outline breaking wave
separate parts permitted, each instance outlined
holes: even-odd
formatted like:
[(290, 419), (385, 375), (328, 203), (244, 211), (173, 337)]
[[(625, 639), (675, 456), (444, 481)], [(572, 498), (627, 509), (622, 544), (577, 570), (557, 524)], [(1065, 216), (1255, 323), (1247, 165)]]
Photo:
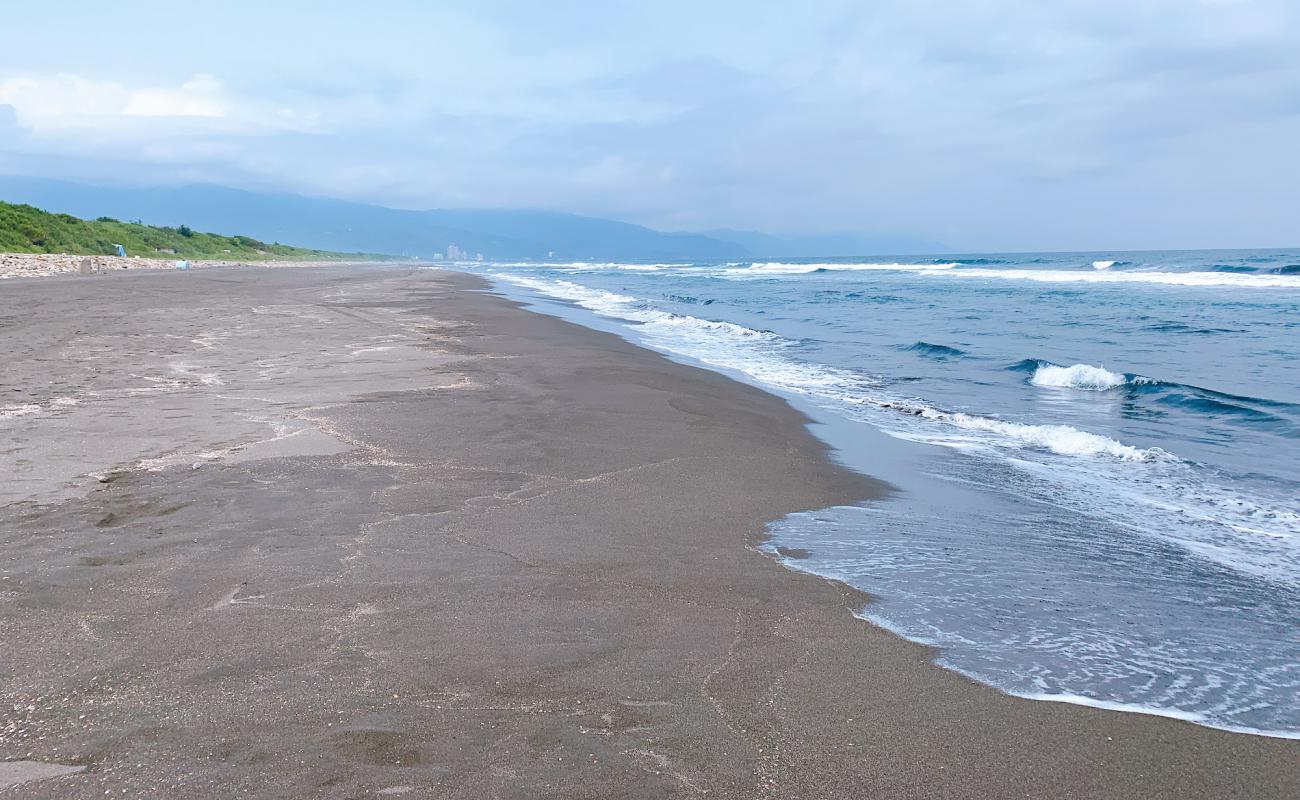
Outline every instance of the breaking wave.
[(728, 273), (741, 276), (803, 274), (823, 272), (851, 271), (914, 271), (919, 272), (953, 270), (959, 265), (955, 262), (925, 263), (815, 263), (755, 262), (746, 267), (727, 269)]
[(1126, 375), (1111, 372), (1103, 368), (1086, 364), (1077, 364), (1066, 367), (1043, 363), (1036, 370), (1030, 381), (1034, 385), (1043, 387), (1069, 388), (1096, 391), (1104, 391), (1122, 386), (1130, 381)]
[[(939, 603), (894, 617), (913, 639), (941, 629), (963, 637), (970, 654), (943, 663), (1015, 694), (1095, 704), (1133, 702), (1128, 708), (1253, 732), (1297, 729), (1292, 673), (1266, 672), (1290, 652), (1284, 643), (1266, 653), (1248, 649), (1264, 639), (1238, 625), (1260, 609), (1250, 603), (1300, 579), (1300, 511), (1292, 501), (1300, 483), (1277, 484), (1269, 464), (1215, 460), (1216, 449), (1300, 435), (1300, 406), (1275, 379), (1236, 384), (1211, 362), (1163, 357), (1124, 346), (1143, 331), (1178, 333), (1183, 344), (1189, 334), (1224, 334), (1224, 348), (1236, 348), (1252, 321), (1242, 307), (1292, 308), (1294, 296), (1211, 293), (1226, 314), (1199, 313), (1204, 300), (1193, 292), (1169, 292), (1167, 304), (1133, 291), (1090, 297), (1076, 285), (1057, 290), (1080, 305), (1042, 308), (1031, 286), (942, 282), (967, 276), (1049, 281), (1199, 284), (1208, 275), (1231, 286), (1260, 286), (1280, 277), (1300, 286), (1300, 276), (1210, 271), (1223, 257), (1202, 258), (1201, 272), (1152, 272), (1141, 257), (1125, 269), (1089, 269), (1090, 254), (1007, 267), (943, 260), (929, 265), (885, 264), (701, 264), (696, 270), (594, 277), (602, 291), (572, 271), (503, 271), (493, 277), (574, 304), (616, 323), (588, 323), (622, 330), (645, 346), (731, 374), (895, 437), (948, 449), (932, 476), (1007, 500), (1007, 515), (958, 501), (946, 512), (918, 492), (908, 506), (909, 483), (897, 499), (859, 513), (916, 518), (893, 550), (883, 551), (879, 530), (863, 541), (858, 521), (841, 536), (818, 517), (804, 567), (828, 576), (851, 559), (904, 562), (897, 592), (882, 582), (890, 569), (866, 569), (859, 584), (887, 598), (917, 597), (931, 567)], [(1140, 586), (1151, 582), (1151, 562), (1193, 581), (1152, 588), (1171, 603), (1145, 615), (1126, 588), (1096, 594), (1094, 579), (1130, 568)], [(997, 617), (987, 635), (943, 615), (952, 609), (985, 611), (980, 590), (1018, 614), (1026, 602), (1044, 613)], [(1213, 581), (1205, 616), (1178, 617), (1191, 626), (1208, 619), (1206, 633), (1168, 629), (1197, 580)], [(1025, 542), (1038, 543), (1064, 570), (1049, 592), (1037, 578), (1046, 562), (1036, 557), (1015, 570)], [(955, 560), (942, 531), (929, 535), (949, 511), (954, 530), (980, 544)], [(1065, 358), (994, 361), (996, 353), (1032, 353), (1038, 348), (1064, 348)], [(1037, 335), (1082, 321), (1097, 325), (1097, 337)], [(928, 312), (939, 303), (952, 304), (960, 322), (945, 326)], [(1223, 610), (1227, 585), (1248, 587), (1240, 606)], [(1173, 685), (1141, 683), (1153, 668), (1178, 677)], [(1096, 547), (1095, 569), (1082, 569), (1075, 555)], [(1079, 627), (1079, 609), (1099, 613), (1091, 628)], [(1195, 381), (1237, 390), (1251, 397), (1197, 387)], [(839, 271), (800, 285), (802, 274)], [(996, 326), (998, 337), (977, 339), (976, 332)], [(1207, 645), (1188, 657), (1188, 641)], [(1125, 366), (1170, 380), (1122, 371)], [(845, 457), (875, 455), (851, 448)], [(1281, 347), (1268, 339), (1250, 347)], [(856, 448), (853, 437), (831, 439)], [(1151, 623), (1136, 634), (1135, 619)], [(768, 282), (742, 284), (744, 275)]]
[(836, 263), (756, 262), (746, 266), (726, 267), (716, 274), (729, 279), (748, 279), (836, 272), (898, 272), (939, 276), (1004, 280), (1019, 280), (1046, 283), (1140, 284), (1194, 287), (1284, 288), (1300, 288), (1300, 271), (1283, 268), (1267, 273), (1247, 273), (1218, 271), (1113, 271), (1110, 267), (1127, 263), (1119, 261), (1096, 261), (1091, 269), (1032, 269), (976, 267), (953, 261), (933, 263)]
[[(793, 343), (769, 331), (760, 331), (727, 322), (714, 321), (657, 310), (638, 298), (589, 288), (565, 280), (546, 280), (502, 274), (503, 279), (553, 297), (568, 300), (597, 313), (638, 323), (638, 332), (657, 347), (719, 367), (732, 370), (773, 387), (851, 408), (872, 407), (984, 436), (983, 445), (998, 448), (1034, 448), (1065, 456), (1103, 456), (1128, 461), (1148, 461), (1173, 458), (1157, 448), (1144, 449), (1065, 425), (1035, 425), (939, 408), (923, 402), (890, 396), (882, 390), (882, 380), (844, 369), (798, 361), (784, 353)], [(735, 347), (739, 344), (762, 343), (763, 347)]]

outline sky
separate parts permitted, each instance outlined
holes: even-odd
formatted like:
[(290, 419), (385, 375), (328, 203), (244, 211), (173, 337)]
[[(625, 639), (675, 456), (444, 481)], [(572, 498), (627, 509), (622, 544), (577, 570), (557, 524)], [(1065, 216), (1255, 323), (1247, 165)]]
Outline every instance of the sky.
[(670, 230), (748, 229), (776, 233), (857, 233), (919, 236), (975, 251), (1300, 246), (1300, 0), (876, 0), (584, 2), (249, 0), (197, 3), (138, 0), (5, 3), (0, 40), (0, 173), (135, 185), (207, 183), (341, 198), (407, 208), (537, 208), (617, 218)]

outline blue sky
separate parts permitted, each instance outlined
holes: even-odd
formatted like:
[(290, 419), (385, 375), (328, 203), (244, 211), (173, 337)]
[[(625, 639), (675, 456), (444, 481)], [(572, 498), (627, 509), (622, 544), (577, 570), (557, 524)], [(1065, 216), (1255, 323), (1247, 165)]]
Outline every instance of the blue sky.
[(7, 4), (0, 38), (0, 171), (98, 182), (177, 183), (201, 181), (331, 196), (404, 207), (527, 207), (612, 216), (667, 229), (747, 228), (775, 232), (911, 233), (973, 249), (1300, 246), (1300, 0), (992, 0), (885, 2), (493, 2), (174, 2), (62, 2)]

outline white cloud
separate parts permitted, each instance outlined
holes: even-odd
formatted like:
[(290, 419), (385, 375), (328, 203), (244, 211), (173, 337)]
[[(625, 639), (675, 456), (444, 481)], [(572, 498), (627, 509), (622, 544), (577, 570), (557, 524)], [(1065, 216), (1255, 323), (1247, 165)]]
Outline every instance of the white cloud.
[(316, 125), (321, 117), (317, 112), (236, 96), (214, 75), (198, 74), (178, 86), (129, 87), (113, 80), (98, 80), (67, 73), (39, 76), (25, 75), (0, 80), (0, 105), (12, 106), (19, 126), (37, 133), (82, 130), (93, 136), (109, 136), (123, 128), (138, 132), (142, 129), (133, 119), (144, 118), (157, 120), (154, 128), (161, 130), (167, 120), (192, 123), (207, 121), (212, 128), (229, 132), (255, 129), (306, 130)]
[(177, 89), (144, 89), (133, 92), (122, 114), (129, 116), (162, 117), (226, 117), (228, 112), (228, 105), (223, 96), (223, 88), (220, 82), (211, 75), (202, 74), (196, 76)]
[(48, 77), (19, 77), (0, 81), (0, 103), (13, 106), (19, 126), (32, 129), (68, 127), (98, 117), (120, 114), (129, 101), (129, 92), (121, 85), (111, 82), (94, 81), (75, 75), (62, 74)]
[[(258, 25), (243, 27), (238, 41), (194, 39), (179, 48), (119, 48), (143, 12), (98, 4), (64, 27), (69, 46), (56, 50), (19, 38), (0, 52), (0, 167), (80, 179), (203, 180), (339, 196), (406, 206), (535, 206), (614, 216), (673, 228), (752, 227), (797, 231), (868, 228), (913, 231), (972, 246), (1019, 247), (1262, 241), (1294, 238), (1294, 209), (1300, 200), (1300, 163), (1293, 143), (1300, 126), (1300, 4), (1295, 0), (916, 0), (904, 3), (808, 0), (799, 7), (746, 0), (520, 4), (497, 0), (448, 0), (375, 15), (360, 7), (321, 15), (308, 0), (177, 5), (190, 30), (213, 29), (257, 11)], [(5, 21), (30, 30), (49, 26), (54, 15), (39, 4), (18, 4)], [(1229, 204), (1255, 228), (1219, 226)], [(1206, 186), (1255, 187), (1229, 195)]]

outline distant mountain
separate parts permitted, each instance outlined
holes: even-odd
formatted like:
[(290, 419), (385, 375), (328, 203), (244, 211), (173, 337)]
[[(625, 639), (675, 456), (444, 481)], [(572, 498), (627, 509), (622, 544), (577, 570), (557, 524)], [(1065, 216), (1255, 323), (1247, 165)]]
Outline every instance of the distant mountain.
[(50, 211), (91, 218), (106, 216), (172, 227), (181, 225), (317, 249), (431, 257), (455, 244), (461, 251), (493, 258), (634, 259), (724, 259), (748, 257), (745, 247), (700, 234), (660, 232), (634, 224), (562, 213), (531, 211), (458, 210), (407, 211), (328, 199), (285, 194), (259, 193), (207, 185), (172, 188), (140, 188), (93, 186), (41, 179), (0, 176), (0, 200), (30, 204)]
[(781, 236), (754, 232), (720, 229), (706, 232), (706, 236), (740, 245), (757, 258), (838, 257), (950, 253), (952, 248), (941, 243), (919, 237), (882, 235), (876, 236), (854, 234), (802, 235)]
[(564, 213), (522, 210), (401, 210), (350, 202), (289, 194), (253, 192), (210, 185), (158, 188), (96, 186), (36, 178), (0, 176), (0, 200), (28, 204), (53, 212), (94, 219), (103, 216), (169, 227), (189, 227), (302, 247), (343, 252), (362, 252), (429, 258), (455, 245), (463, 252), (494, 259), (651, 260), (694, 260), (850, 256), (944, 252), (944, 245), (914, 237), (843, 235), (817, 236), (777, 236), (747, 231), (719, 230), (702, 234), (660, 232), (640, 225)]

